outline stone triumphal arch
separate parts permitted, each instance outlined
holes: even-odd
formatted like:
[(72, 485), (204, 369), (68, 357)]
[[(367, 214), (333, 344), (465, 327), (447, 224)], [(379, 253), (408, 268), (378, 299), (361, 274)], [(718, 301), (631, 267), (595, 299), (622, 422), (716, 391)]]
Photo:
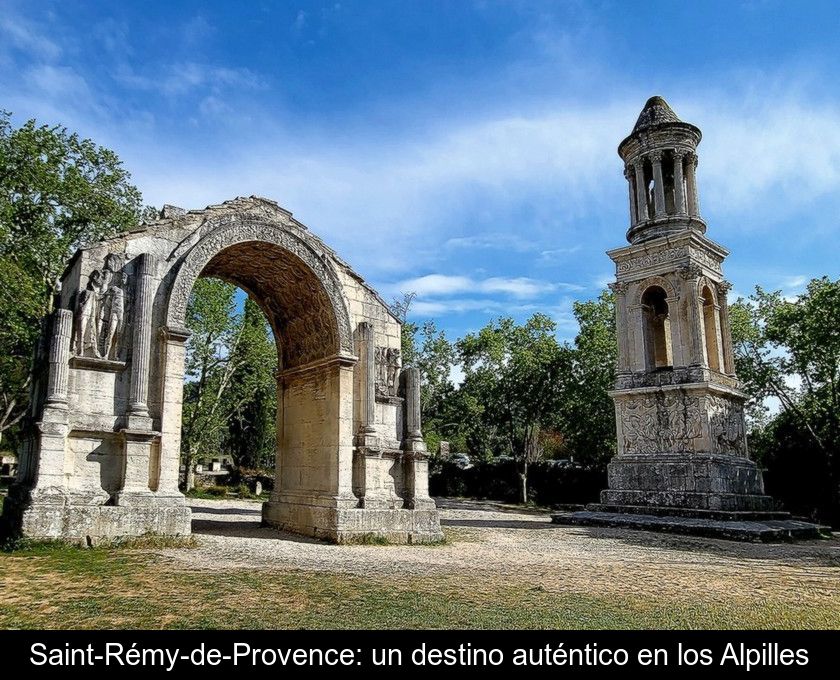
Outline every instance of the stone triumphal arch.
[(190, 511), (178, 487), (184, 363), (188, 336), (185, 320), (188, 298), (198, 276), (213, 276), (236, 284), (260, 304), (272, 328), (279, 352), (276, 481), (270, 501), (263, 505), (263, 523), (300, 533), (342, 542), (370, 534), (408, 543), (442, 538), (436, 506), (428, 494), (427, 456), (421, 433), (418, 370), (400, 366), (400, 323), (372, 288), (320, 240), (273, 201), (253, 197), (189, 212), (167, 206), (158, 221), (78, 251), (63, 274), (60, 296), (43, 337), (28, 440), (23, 447), (19, 476), (4, 507), (4, 521), (14, 530), (31, 537), (96, 540), (145, 534), (181, 535), (190, 533)]

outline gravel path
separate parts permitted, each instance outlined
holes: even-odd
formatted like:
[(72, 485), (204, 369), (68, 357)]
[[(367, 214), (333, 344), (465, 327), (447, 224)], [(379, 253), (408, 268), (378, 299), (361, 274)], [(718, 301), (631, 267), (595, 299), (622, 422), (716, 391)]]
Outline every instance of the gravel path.
[(685, 597), (694, 594), (715, 600), (730, 601), (740, 593), (747, 597), (778, 595), (786, 598), (840, 601), (840, 539), (809, 541), (792, 544), (752, 544), (615, 529), (553, 526), (547, 514), (474, 501), (439, 500), (442, 522), (450, 540), (442, 546), (387, 546), (365, 545), (337, 546), (261, 527), (259, 502), (191, 500), (194, 532), (200, 541), (196, 550), (165, 550), (161, 553), (175, 565), (208, 570), (251, 569), (312, 570), (401, 579), (405, 577), (435, 577), (443, 581), (470, 578), (471, 587), (493, 589), (500, 581), (521, 583), (554, 591), (572, 591), (596, 594), (627, 593)]

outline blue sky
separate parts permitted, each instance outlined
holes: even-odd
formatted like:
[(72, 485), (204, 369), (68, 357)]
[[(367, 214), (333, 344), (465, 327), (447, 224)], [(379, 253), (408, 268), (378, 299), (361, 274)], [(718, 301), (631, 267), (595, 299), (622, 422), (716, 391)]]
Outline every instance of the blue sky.
[(0, 104), (17, 119), (63, 124), (116, 150), (149, 203), (197, 208), (241, 195), (261, 194), (279, 202), (333, 247), (388, 299), (402, 291), (417, 291), (413, 317), (433, 318), (455, 338), (504, 313), (522, 319), (539, 309), (557, 319), (561, 338), (573, 337), (572, 301), (595, 297), (613, 273), (604, 251), (623, 244), (628, 221), (627, 190), (616, 148), (650, 95), (662, 94), (681, 117), (703, 129), (698, 176), (701, 209), (712, 237), (733, 251), (725, 267), (737, 295), (750, 292), (756, 284), (795, 294), (812, 275), (838, 276), (840, 243), (840, 17), (836, 3), (746, 2), (432, 2), (345, 0), (338, 2), (55, 2), (0, 0)]

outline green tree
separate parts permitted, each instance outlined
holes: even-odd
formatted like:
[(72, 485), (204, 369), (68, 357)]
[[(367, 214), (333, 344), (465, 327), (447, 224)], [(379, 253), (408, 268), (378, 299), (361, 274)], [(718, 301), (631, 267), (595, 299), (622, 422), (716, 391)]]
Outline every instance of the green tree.
[(520, 499), (523, 503), (528, 501), (528, 466), (541, 458), (540, 435), (545, 424), (556, 417), (561, 394), (560, 385), (561, 348), (555, 336), (556, 325), (549, 317), (536, 313), (524, 325), (517, 325), (510, 317), (492, 322), (476, 333), (465, 336), (457, 345), (465, 374), (462, 389), (472, 395), (485, 428), (487, 442), (518, 462)]
[(235, 310), (235, 286), (214, 278), (200, 278), (196, 282), (188, 303), (186, 323), (192, 334), (188, 340), (183, 404), (181, 449), (187, 473), (185, 486), (187, 491), (194, 487), (194, 468), (197, 458), (219, 450), (228, 422), (223, 400), (237, 366), (237, 346), (244, 327)]
[(242, 324), (242, 333), (233, 358), (238, 367), (231, 380), (225, 395), (224, 412), (230, 414), (225, 440), (225, 449), (231, 453), (238, 468), (273, 468), (276, 446), (277, 385), (276, 381), (277, 359), (277, 349), (271, 330), (259, 305), (249, 297), (245, 301)]
[(580, 465), (602, 469), (615, 453), (616, 439), (614, 404), (607, 392), (614, 388), (617, 357), (614, 299), (612, 292), (604, 291), (597, 299), (574, 304), (574, 313), (580, 328), (572, 347), (564, 346), (560, 373), (561, 393), (557, 415), (557, 426), (562, 435), (564, 448)]
[(141, 194), (129, 181), (130, 176), (115, 153), (59, 126), (40, 126), (32, 119), (16, 129), (8, 112), (0, 112), (0, 278), (6, 291), (0, 297), (0, 398), (0, 434), (19, 422), (28, 404), (28, 386), (32, 378), (31, 358), (42, 318), (51, 311), (59, 279), (68, 259), (77, 248), (127, 229), (138, 223), (141, 207)]
[[(784, 297), (781, 292), (767, 292), (759, 288), (748, 300), (740, 299), (732, 305), (730, 312), (737, 372), (751, 398), (749, 405), (752, 416), (751, 445), (755, 454), (768, 468), (771, 480), (777, 478), (781, 493), (801, 509), (840, 519), (840, 330), (840, 281), (823, 277), (811, 280), (802, 296), (791, 299)], [(773, 418), (768, 418), (765, 401), (769, 397), (777, 399), (780, 410)]]
[(420, 324), (406, 320), (415, 297), (415, 293), (407, 293), (392, 302), (392, 310), (402, 324), (401, 344), (403, 365), (416, 367), (420, 370), (421, 384), (421, 405), (424, 438), (430, 451), (435, 452), (441, 440), (455, 440), (457, 446), (462, 444), (460, 437), (462, 415), (457, 408), (458, 402), (455, 398), (457, 391), (450, 376), (458, 358), (456, 350), (443, 331), (439, 331), (434, 321), (428, 320)]

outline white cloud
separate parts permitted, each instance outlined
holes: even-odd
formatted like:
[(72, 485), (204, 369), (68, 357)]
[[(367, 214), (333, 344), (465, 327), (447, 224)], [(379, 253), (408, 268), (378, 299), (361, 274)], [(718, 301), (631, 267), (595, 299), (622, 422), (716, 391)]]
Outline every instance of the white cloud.
[(0, 34), (4, 36), (8, 43), (25, 52), (32, 58), (39, 60), (45, 60), (49, 61), (58, 59), (62, 53), (60, 46), (49, 38), (32, 23), (21, 18), (10, 15), (4, 10), (5, 16), (0, 17)]
[(836, 192), (840, 181), (840, 106), (796, 92), (794, 86), (786, 92), (771, 86), (764, 95), (707, 99), (699, 98), (684, 108), (700, 121), (705, 136), (698, 152), (700, 159), (698, 178), (701, 203), (714, 206), (716, 212), (742, 213), (754, 211), (761, 217), (786, 218), (829, 192)]
[(524, 277), (491, 277), (483, 279), (475, 279), (467, 276), (434, 274), (400, 281), (387, 287), (395, 291), (413, 292), (422, 297), (444, 297), (462, 293), (485, 294), (489, 295), (500, 294), (519, 299), (531, 299), (558, 290), (583, 290), (583, 287), (568, 283), (555, 283)]
[(537, 249), (537, 244), (533, 241), (511, 233), (486, 233), (450, 238), (444, 243), (444, 247), (451, 249), (462, 249), (471, 250), (475, 249), (498, 250), (521, 252), (528, 252)]
[(115, 80), (130, 88), (154, 91), (173, 96), (182, 95), (196, 89), (210, 89), (215, 92), (223, 88), (256, 89), (265, 87), (264, 81), (254, 72), (246, 68), (235, 68), (205, 64), (196, 62), (179, 62), (166, 65), (161, 71), (152, 75), (146, 75), (135, 72), (127, 63), (119, 64), (114, 73)]
[(444, 300), (416, 300), (412, 303), (410, 316), (413, 318), (438, 317), (448, 316), (473, 312), (477, 312), (488, 315), (514, 315), (523, 313), (536, 312), (542, 310), (542, 305), (535, 303), (524, 303), (487, 298), (453, 298)]

